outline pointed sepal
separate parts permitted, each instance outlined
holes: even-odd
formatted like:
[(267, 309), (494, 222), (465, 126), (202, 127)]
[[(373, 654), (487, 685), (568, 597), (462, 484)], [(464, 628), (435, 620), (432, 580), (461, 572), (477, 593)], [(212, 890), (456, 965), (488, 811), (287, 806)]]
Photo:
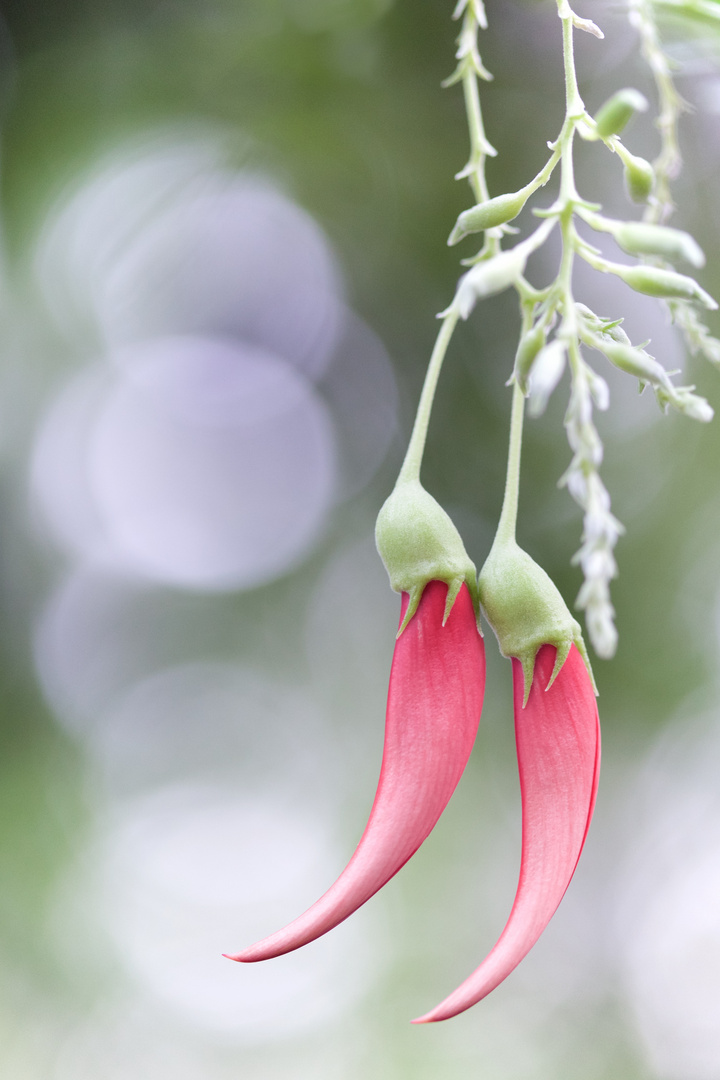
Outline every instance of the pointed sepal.
[(530, 693), (536, 656), (542, 645), (553, 645), (556, 650), (556, 661), (548, 689), (557, 677), (574, 643), (584, 660), (594, 687), (591, 667), (579, 623), (572, 616), (559, 591), (545, 571), (513, 540), (498, 536), (481, 571), (478, 584), (481, 607), (497, 638), (502, 655), (520, 661), (524, 677), (524, 699), (526, 703)]
[(389, 576), (392, 589), (409, 595), (409, 602), (398, 632), (400, 636), (416, 612), (425, 588), (432, 581), (442, 581), (448, 586), (444, 622), (447, 620), (463, 584), (467, 586), (476, 614), (478, 610), (477, 575), (475, 566), (468, 556), (459, 533), (448, 515), (417, 479), (405, 480), (401, 478), (381, 509), (376, 524), (376, 544)]

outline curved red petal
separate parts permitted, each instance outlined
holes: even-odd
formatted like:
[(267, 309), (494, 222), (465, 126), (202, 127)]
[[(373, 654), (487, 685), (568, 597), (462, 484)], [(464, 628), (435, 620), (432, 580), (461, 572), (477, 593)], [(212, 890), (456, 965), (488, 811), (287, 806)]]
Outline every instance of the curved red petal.
[(513, 658), (515, 727), (523, 813), (522, 853), (519, 883), (510, 917), (496, 945), (475, 972), (435, 1009), (413, 1022), (419, 1023), (449, 1019), (481, 1000), (505, 979), (535, 944), (557, 908), (573, 876), (588, 830), (597, 792), (600, 761), (599, 719), (590, 675), (575, 644), (552, 686), (546, 691), (555, 664), (556, 648), (545, 644), (537, 654), (532, 685), (527, 704), (523, 709), (524, 680), (521, 663)]
[[(382, 767), (377, 791), (366, 829), (350, 862), (335, 883), (312, 907), (285, 928), (230, 958), (244, 962), (263, 960), (297, 949), (332, 929), (360, 907), (398, 871), (429, 835), (447, 804), (466, 766), (477, 732), (485, 685), (485, 653), (467, 585), (463, 585), (444, 627), (443, 620), (448, 586), (435, 580), (425, 588), (417, 612), (396, 642), (390, 678)], [(403, 594), (401, 622), (409, 599)]]

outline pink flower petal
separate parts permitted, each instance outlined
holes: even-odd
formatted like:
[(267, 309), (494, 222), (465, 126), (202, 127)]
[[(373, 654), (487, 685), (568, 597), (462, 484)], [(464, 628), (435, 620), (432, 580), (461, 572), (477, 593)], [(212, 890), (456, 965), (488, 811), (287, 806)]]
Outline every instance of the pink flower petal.
[[(484, 642), (477, 629), (475, 613), (467, 585), (463, 585), (444, 627), (443, 618), (448, 586), (433, 580), (424, 590), (418, 610), (396, 642), (390, 678), (382, 768), (376, 795), (366, 828), (351, 861), (332, 887), (306, 912), (282, 930), (229, 958), (246, 963), (271, 958), (301, 947), (335, 927), (369, 899), (404, 865), (431, 832), (448, 802), (464, 770), (475, 739), (481, 711), (485, 682)], [(403, 593), (401, 623), (409, 596)]]
[(522, 852), (519, 882), (512, 911), (498, 942), (480, 966), (460, 986), (436, 1008), (413, 1022), (419, 1023), (443, 1020), (462, 1012), (485, 997), (505, 979), (536, 943), (558, 906), (570, 882), (584, 844), (595, 803), (600, 766), (600, 743), (598, 714), (590, 674), (574, 644), (553, 685), (546, 691), (555, 664), (556, 648), (544, 644), (536, 657), (533, 681), (527, 704), (523, 709), (523, 675), (521, 663), (513, 658), (515, 727), (523, 813)]

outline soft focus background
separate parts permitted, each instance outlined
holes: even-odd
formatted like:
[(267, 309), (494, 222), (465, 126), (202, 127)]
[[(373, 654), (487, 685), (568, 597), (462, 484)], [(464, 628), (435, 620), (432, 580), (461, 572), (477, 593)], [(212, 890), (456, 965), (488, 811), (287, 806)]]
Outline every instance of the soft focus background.
[[(237, 966), (220, 957), (279, 927), (314, 901), (343, 867), (366, 821), (380, 764), (386, 686), (398, 609), (373, 545), (374, 518), (396, 477), (440, 311), (450, 301), (464, 248), (448, 250), (444, 241), (470, 191), (452, 179), (468, 155), (461, 92), (438, 86), (454, 65), (449, 0), (1, 0), (0, 83), (3, 122), (0, 415), (0, 1073), (15, 1080), (461, 1080), (716, 1080), (720, 1073), (720, 643), (720, 426), (666, 417), (626, 379), (610, 378), (614, 409), (599, 421), (608, 447), (603, 472), (628, 535), (619, 543), (618, 658), (597, 664), (605, 764), (595, 822), (576, 878), (555, 920), (524, 965), (484, 1003), (450, 1023), (415, 1029), (407, 1021), (435, 1004), (475, 967), (500, 932), (514, 892), (519, 856), (519, 799), (513, 746), (509, 666), (488, 636), (488, 692), (478, 745), (455, 798), (426, 846), (389, 886), (350, 921), (303, 951), (259, 966)], [(454, 517), (478, 566), (488, 552), (501, 498), (517, 315), (512, 295), (482, 305), (452, 343), (433, 418), (423, 479)], [(541, 164), (563, 114), (560, 38), (554, 3), (491, 2), (483, 55), (496, 80), (483, 92), (489, 136), (501, 153), (488, 167), (492, 192), (519, 187)], [(696, 233), (710, 258), (701, 283), (720, 294), (720, 82), (706, 29), (691, 46), (672, 27), (681, 91), (696, 108), (685, 120), (676, 223)], [(580, 580), (569, 559), (579, 544), (580, 514), (556, 482), (570, 458), (562, 430), (564, 383), (545, 417), (528, 425), (519, 537), (573, 602)], [(587, 274), (577, 289), (678, 369), (720, 410), (720, 374), (686, 357), (659, 304)], [(605, 44), (583, 34), (577, 44), (583, 95), (593, 110), (619, 85), (652, 92), (621, 10), (588, 0), (578, 10), (603, 24)], [(623, 201), (620, 164), (597, 145), (580, 146), (580, 191), (621, 216), (638, 213)], [(628, 133), (630, 149), (654, 157), (658, 141), (649, 118)], [(536, 281), (551, 273), (553, 249), (535, 263)]]

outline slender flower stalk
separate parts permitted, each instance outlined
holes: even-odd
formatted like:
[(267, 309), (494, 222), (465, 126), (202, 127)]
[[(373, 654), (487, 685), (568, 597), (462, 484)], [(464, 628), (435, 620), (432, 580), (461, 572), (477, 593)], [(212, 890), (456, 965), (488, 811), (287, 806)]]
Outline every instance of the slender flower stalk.
[[(478, 631), (474, 606), (468, 587), (463, 585), (445, 622), (447, 585), (433, 580), (424, 590), (416, 614), (396, 641), (389, 686), (384, 749), (380, 780), (368, 823), (351, 861), (332, 887), (307, 911), (287, 927), (230, 958), (244, 963), (263, 960), (295, 950), (329, 931), (353, 913), (398, 872), (429, 835), (446, 806), (466, 766), (478, 729), (485, 684), (484, 642)], [(406, 592), (402, 599), (401, 624), (410, 599)]]
[(525, 690), (523, 666), (513, 658), (515, 728), (523, 813), (521, 869), (516, 895), (509, 919), (496, 945), (477, 969), (437, 1007), (413, 1022), (424, 1023), (449, 1019), (480, 1001), (509, 975), (537, 941), (556, 910), (572, 878), (586, 838), (596, 799), (600, 761), (600, 731), (594, 692), (585, 664), (575, 644), (553, 681), (557, 650), (545, 644), (537, 654), (533, 679), (527, 704), (523, 704)]

